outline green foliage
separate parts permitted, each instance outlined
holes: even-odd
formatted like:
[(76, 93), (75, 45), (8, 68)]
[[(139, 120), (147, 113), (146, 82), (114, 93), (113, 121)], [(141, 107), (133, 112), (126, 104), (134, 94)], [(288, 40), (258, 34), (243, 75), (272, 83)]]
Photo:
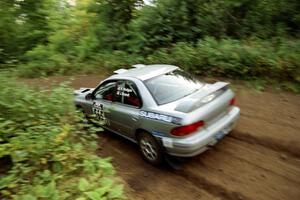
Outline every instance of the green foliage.
[(167, 47), (178, 42), (194, 42), (208, 36), (218, 38), (230, 37), (236, 39), (242, 39), (255, 36), (256, 37), (268, 39), (272, 37), (284, 37), (289, 36), (296, 37), (300, 30), (299, 23), (300, 9), (298, 0), (280, 0), (276, 1), (270, 0), (214, 0), (210, 1), (204, 0), (186, 0), (182, 1), (164, 0), (157, 0), (154, 6), (145, 6), (132, 21), (130, 24), (134, 35), (132, 39), (137, 46), (140, 43), (139, 47), (140, 53), (151, 53), (158, 48)]
[(3, 54), (0, 54), (0, 65), (9, 66), (13, 60), (15, 62), (22, 60), (23, 55), (29, 50), (40, 44), (45, 44), (47, 41), (47, 37), (51, 29), (50, 29), (48, 21), (51, 12), (55, 11), (58, 1), (56, 0), (26, 0), (22, 1), (16, 0), (0, 0), (0, 49), (2, 49)]
[(147, 57), (147, 61), (150, 63), (170, 63), (175, 64), (194, 72), (204, 75), (211, 75), (242, 79), (251, 80), (258, 78), (282, 80), (295, 82), (299, 84), (300, 70), (300, 45), (299, 41), (284, 41), (286, 40), (272, 42), (255, 39), (244, 41), (228, 39), (217, 40), (211, 37), (209, 37), (198, 41), (197, 45), (186, 43), (179, 43), (170, 48), (157, 50), (155, 53)]
[(123, 51), (115, 51), (111, 52), (103, 53), (95, 55), (94, 59), (95, 59), (99, 66), (105, 67), (108, 69), (117, 69), (121, 67), (129, 67), (133, 64), (138, 63), (140, 63), (144, 61), (144, 58), (138, 55), (134, 54), (129, 54)]
[(34, 77), (47, 76), (55, 74), (66, 74), (71, 67), (71, 65), (64, 54), (56, 52), (48, 46), (37, 46), (35, 49), (26, 53), (26, 57), (29, 63), (25, 64), (24, 64), (19, 67), (19, 74), (20, 76), (29, 77)]
[(76, 5), (70, 5), (68, 0), (12, 0), (0, 0), (0, 68), (17, 67), (20, 76), (31, 77), (82, 72), (92, 72), (102, 67), (113, 69), (130, 65), (136, 63), (156, 63), (177, 64), (197, 73), (255, 80), (265, 78), (284, 82), (283, 87), (295, 90), (294, 83), (299, 83), (299, 57), (300, 5), (298, 0), (184, 0), (180, 1), (168, 0), (155, 0), (152, 5), (144, 5), (142, 0), (88, 0), (76, 1)]
[[(1, 199), (14, 199), (18, 200), (39, 199), (114, 199), (123, 198), (123, 191), (122, 187), (114, 177), (114, 171), (109, 159), (104, 159), (96, 156), (95, 151), (97, 147), (95, 132), (92, 127), (80, 123), (81, 118), (80, 113), (75, 110), (72, 100), (72, 90), (65, 85), (49, 90), (43, 90), (39, 91), (29, 88), (14, 80), (0, 75), (1, 84), (0, 89), (1, 100), (0, 101), (0, 158), (7, 157), (11, 158), (11, 168), (5, 173), (0, 175), (0, 195)], [(88, 194), (97, 192), (97, 198), (92, 197)]]
[(9, 0), (3, 1), (4, 0), (0, 1), (0, 68), (1, 70), (1, 65), (6, 64), (16, 57), (17, 55), (18, 48), (16, 44), (17, 42), (16, 35), (18, 35), (18, 28), (17, 24), (15, 20), (15, 9), (13, 9), (13, 4), (14, 2)]

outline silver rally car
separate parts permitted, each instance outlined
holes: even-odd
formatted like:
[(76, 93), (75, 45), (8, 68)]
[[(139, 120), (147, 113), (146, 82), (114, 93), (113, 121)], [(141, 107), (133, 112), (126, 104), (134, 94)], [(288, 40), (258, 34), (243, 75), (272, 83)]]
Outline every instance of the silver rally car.
[(138, 144), (143, 157), (152, 164), (156, 165), (162, 162), (164, 153), (171, 155), (182, 157), (189, 157), (197, 155), (203, 152), (213, 146), (233, 129), (240, 114), (240, 109), (235, 106), (235, 95), (226, 82), (217, 82), (213, 84), (204, 83), (198, 80), (178, 67), (171, 65), (145, 65), (139, 64), (134, 65), (132, 69), (122, 69), (115, 71), (115, 74), (104, 80), (95, 88), (81, 88), (75, 91), (75, 103), (76, 107), (82, 109), (88, 117), (95, 117), (103, 122), (103, 127), (124, 137)]

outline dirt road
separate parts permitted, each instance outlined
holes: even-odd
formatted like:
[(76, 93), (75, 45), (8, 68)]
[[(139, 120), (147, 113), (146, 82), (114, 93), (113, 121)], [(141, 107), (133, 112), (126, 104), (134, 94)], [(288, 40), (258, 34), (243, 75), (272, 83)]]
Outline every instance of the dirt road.
[[(196, 157), (184, 160), (180, 170), (173, 170), (167, 167), (155, 168), (144, 162), (140, 156), (136, 145), (111, 133), (106, 132), (102, 133), (99, 142), (101, 147), (99, 155), (113, 157), (113, 162), (119, 176), (123, 178), (128, 186), (130, 199), (161, 200), (207, 200), (214, 199), (237, 200), (300, 200), (300, 96), (283, 92), (279, 93), (267, 92), (259, 93), (240, 85), (233, 84), (236, 91), (238, 104), (242, 112), (238, 125), (232, 133), (212, 149)], [(73, 88), (86, 87), (94, 87), (104, 75), (90, 75), (88, 76), (76, 76), (72, 82)], [(38, 80), (42, 84), (49, 84), (49, 81), (60, 82), (67, 79), (65, 77), (58, 77), (47, 80)], [(33, 83), (37, 80), (30, 80), (29, 83)]]

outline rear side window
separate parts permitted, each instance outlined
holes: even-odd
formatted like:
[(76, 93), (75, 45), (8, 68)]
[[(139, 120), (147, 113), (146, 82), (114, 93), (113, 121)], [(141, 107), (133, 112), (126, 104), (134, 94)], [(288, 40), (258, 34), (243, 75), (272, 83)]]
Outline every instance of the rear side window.
[(203, 86), (203, 83), (202, 83), (191, 75), (181, 70), (175, 70), (175, 71), (162, 75), (155, 77), (144, 82), (150, 92), (155, 100), (160, 105), (172, 102), (180, 99), (195, 92)]
[(138, 90), (134, 83), (133, 83), (130, 81), (119, 81), (116, 88), (115, 99), (115, 101), (123, 104), (132, 106), (137, 107), (141, 107), (142, 104), (141, 99), (139, 95)]

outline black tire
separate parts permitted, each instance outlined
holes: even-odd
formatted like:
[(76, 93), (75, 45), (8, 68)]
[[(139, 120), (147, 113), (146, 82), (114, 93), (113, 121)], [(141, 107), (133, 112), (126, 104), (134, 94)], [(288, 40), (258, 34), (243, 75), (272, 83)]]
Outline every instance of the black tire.
[(146, 132), (142, 132), (138, 134), (138, 142), (139, 148), (143, 158), (148, 162), (151, 164), (156, 166), (162, 164), (163, 160), (163, 152), (161, 148), (161, 146), (155, 138), (150, 134)]

